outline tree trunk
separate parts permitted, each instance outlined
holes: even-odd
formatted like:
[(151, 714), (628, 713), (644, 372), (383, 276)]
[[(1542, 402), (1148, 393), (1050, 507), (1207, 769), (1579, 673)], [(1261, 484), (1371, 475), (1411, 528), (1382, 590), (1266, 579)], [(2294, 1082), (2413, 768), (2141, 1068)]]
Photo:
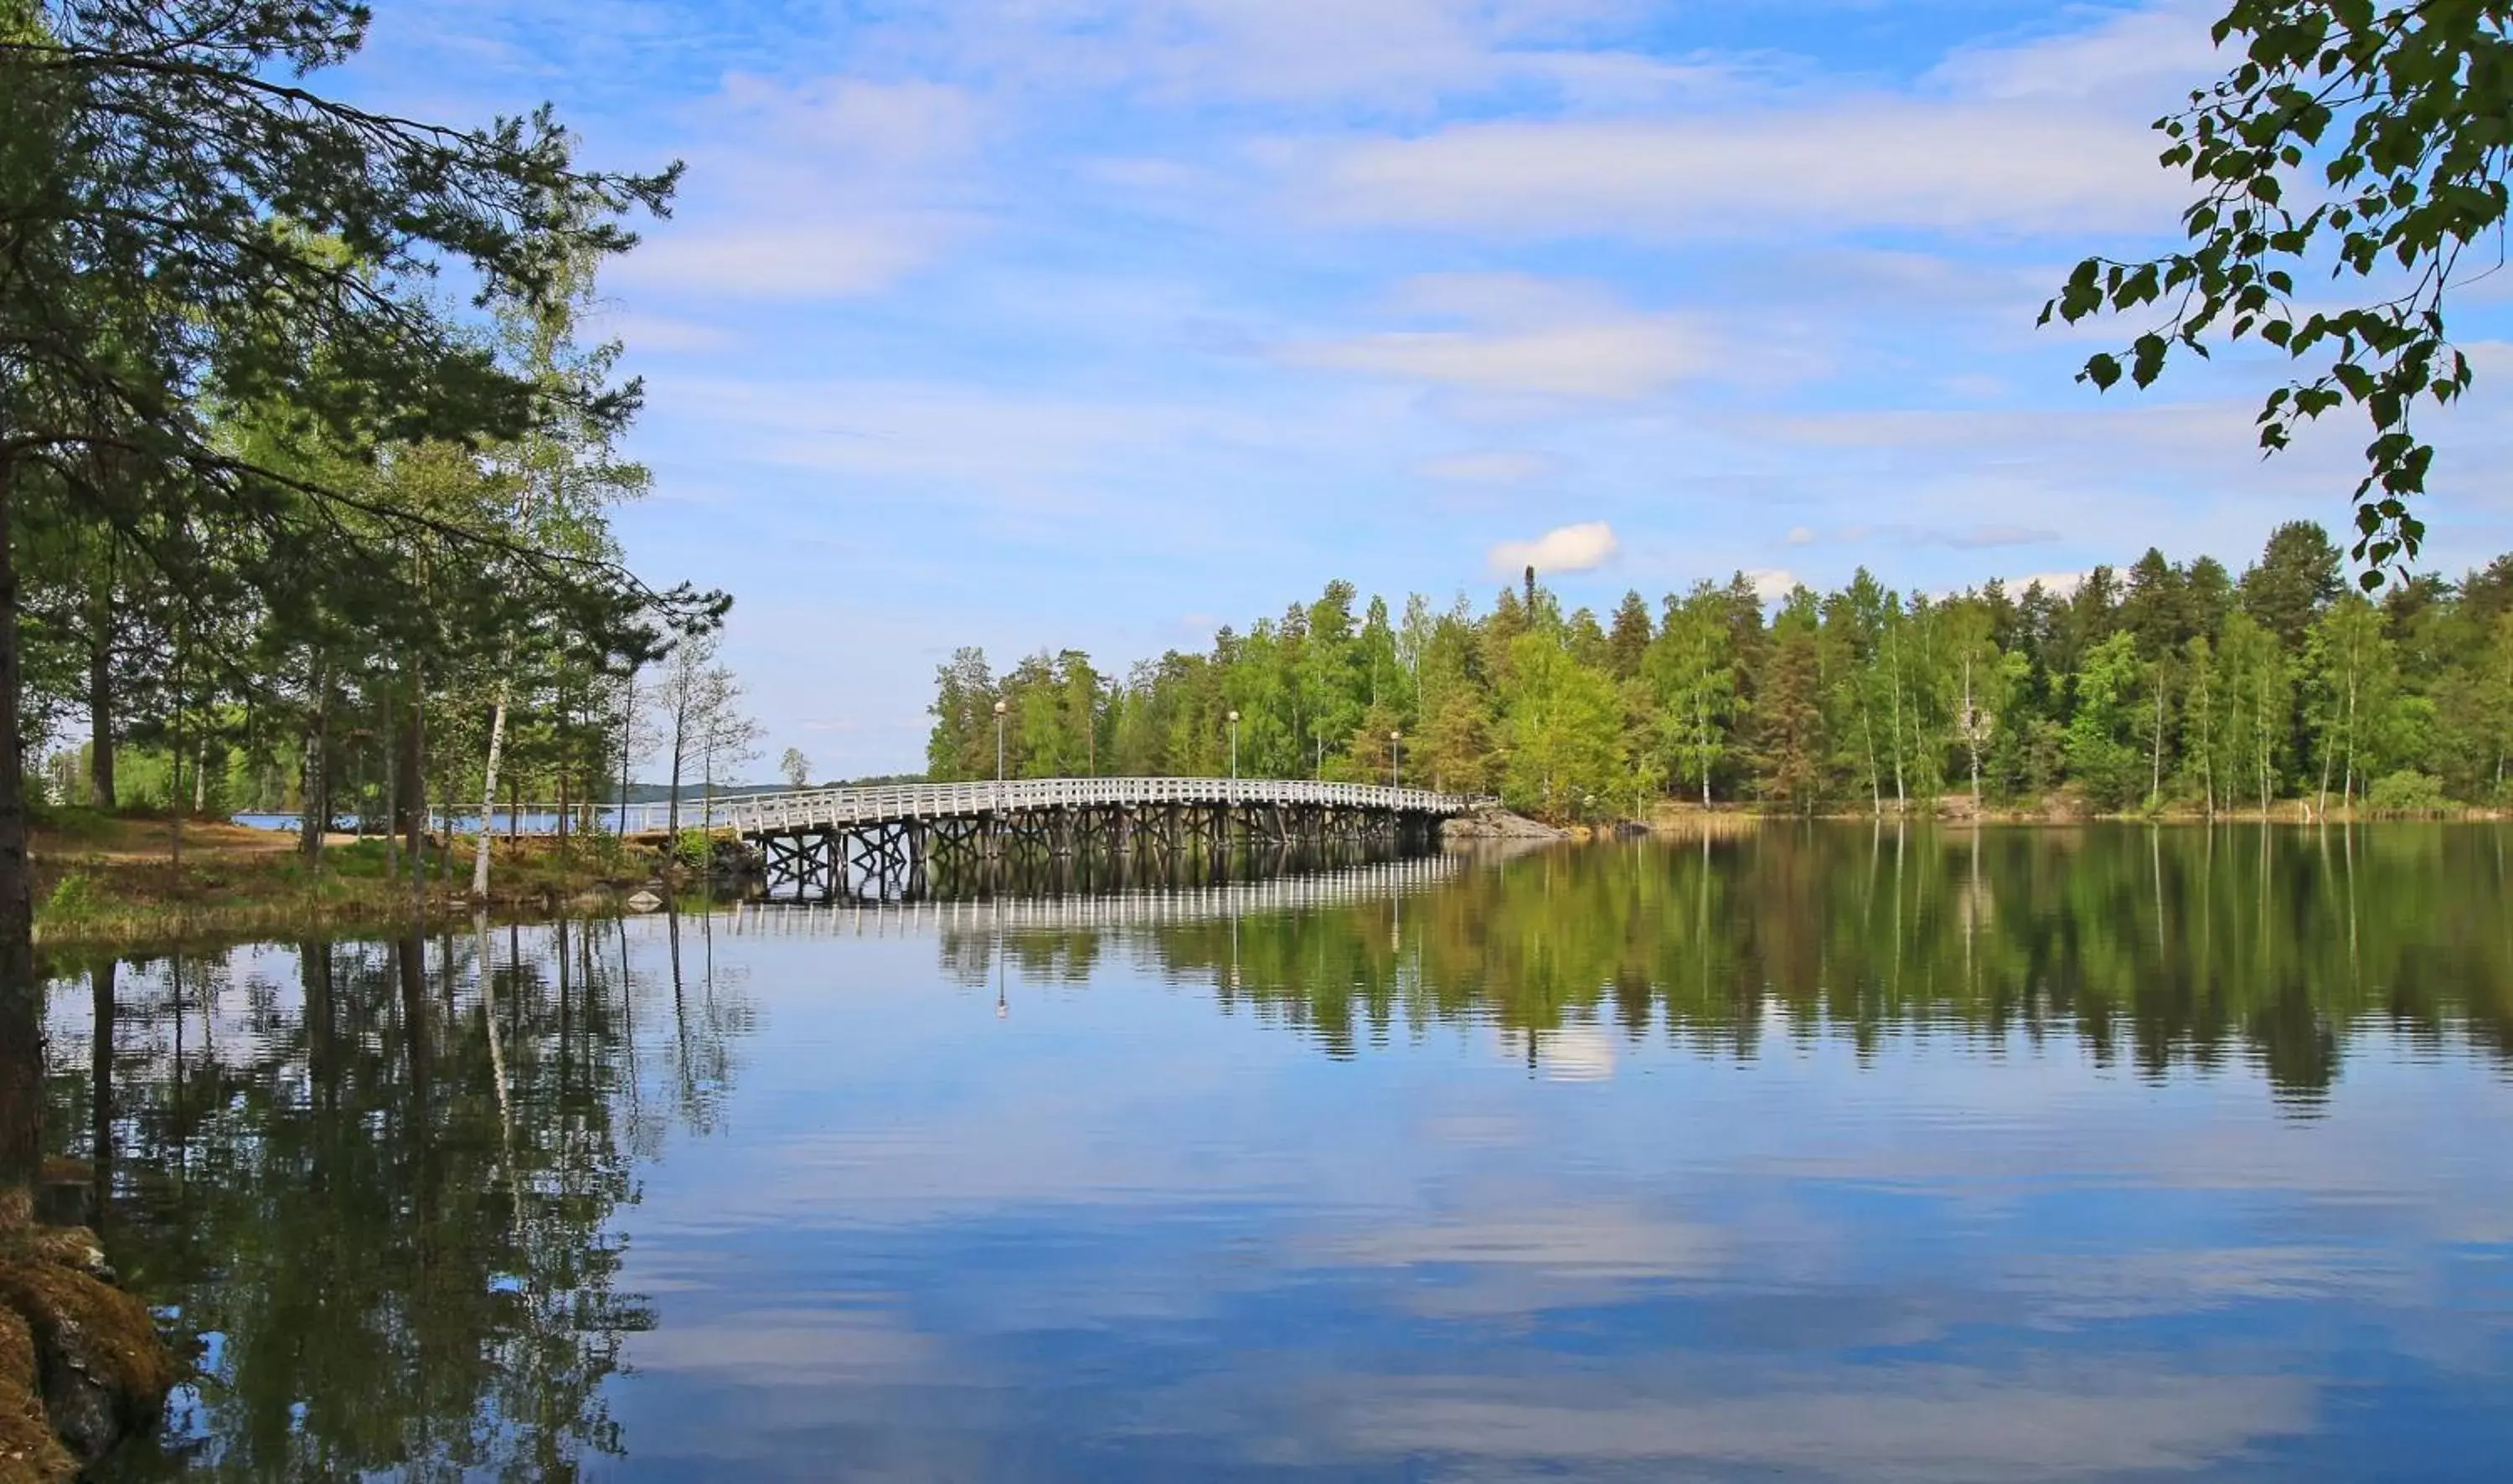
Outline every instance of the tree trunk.
[(307, 862), (318, 869), (330, 818), (330, 789), (328, 760), (328, 729), (331, 686), (327, 661), (318, 661), (314, 674), (314, 704), (300, 761), (300, 826), (299, 850)]
[(487, 897), (490, 881), (491, 828), (509, 700), (509, 682), (501, 679), (494, 711), (484, 780), (482, 810), (474, 859), (471, 894), (475, 900)]
[(90, 804), (108, 811), (117, 806), (115, 768), (115, 714), (111, 637), (113, 623), (111, 559), (108, 551), (105, 570), (92, 591), (89, 608), (88, 697), (91, 725), (89, 771)]
[(1964, 661), (1964, 723), (1970, 765), (1972, 801), (1974, 820), (1977, 824), (1982, 805), (1979, 746), (1980, 726), (1973, 685), (1973, 656), (1967, 652)]
[(2155, 676), (2156, 709), (2153, 732), (2150, 801), (2159, 800), (2161, 793), (2161, 760), (2166, 720), (2165, 712), (2166, 698), (2165, 667), (2159, 658)]
[(2257, 739), (2257, 756), (2261, 813), (2265, 822), (2271, 804), (2272, 776), (2271, 755), (2272, 737), (2269, 726), (2265, 676), (2263, 678), (2255, 708), (2255, 727)]
[(1706, 711), (1706, 686), (1704, 692), (1696, 697), (1696, 730), (1701, 744), (1701, 803), (1705, 810), (1711, 805), (1710, 776), (1710, 749), (1709, 726)]
[(2352, 654), (2348, 682), (2347, 714), (2347, 737), (2342, 791), (2342, 808), (2353, 808), (2352, 795), (2357, 754), (2357, 724), (2359, 684)]
[[(182, 741), (183, 692), (189, 635), (186, 622), (178, 626), (173, 681), (172, 753), (180, 765)], [(179, 787), (170, 788), (170, 863), (179, 875), (182, 864), (184, 810)], [(200, 763), (196, 762), (194, 779), (196, 796), (200, 789)], [(180, 784), (179, 764), (174, 775)]]
[(30, 1209), (42, 1158), (43, 1069), (41, 993), (34, 962), (24, 762), (21, 739), (21, 672), (19, 587), (12, 547), (15, 462), (0, 454), (0, 1226)]
[(1881, 819), (1881, 772), (1875, 756), (1871, 709), (1862, 698), (1861, 711), (1862, 731), (1871, 782), (1871, 794), (1872, 813)]
[(2328, 787), (2333, 765), (2333, 750), (2329, 736), (2325, 735), (2322, 740), (2323, 744), (2321, 750), (2323, 754), (2319, 784), (2315, 803), (2315, 811), (2326, 818)]
[(2205, 817), (2213, 821), (2214, 809), (2214, 722), (2213, 698), (2205, 667), (2197, 667), (2194, 677), (2195, 699), (2202, 728), (2199, 753), (2202, 768)]
[(634, 734), (634, 711), (636, 699), (636, 675), (632, 669), (627, 678), (622, 719), (620, 784), (618, 800), (618, 811), (616, 833), (623, 838), (627, 833), (627, 810), (633, 763)]
[(400, 812), (393, 825), (403, 837), (405, 853), (411, 863), (415, 889), (425, 880), (427, 814), (423, 755), (424, 716), (423, 675), (419, 661), (414, 660), (410, 667), (405, 720), (396, 736), (394, 762), (396, 803)]
[(679, 834), (681, 790), (687, 747), (688, 700), (684, 696), (675, 702), (671, 753), (671, 765), (667, 810), (667, 836), (676, 845)]

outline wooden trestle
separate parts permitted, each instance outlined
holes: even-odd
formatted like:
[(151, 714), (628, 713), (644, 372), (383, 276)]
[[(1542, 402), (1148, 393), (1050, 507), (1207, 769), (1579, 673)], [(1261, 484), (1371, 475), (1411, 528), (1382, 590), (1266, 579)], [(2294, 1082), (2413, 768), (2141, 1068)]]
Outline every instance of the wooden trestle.
[[(1469, 801), (1420, 791), (1299, 785), (1328, 797), (1310, 800), (1263, 797), (1269, 790), (1233, 784), (1230, 791), (1258, 797), (1033, 803), (1007, 789), (999, 806), (844, 817), (846, 809), (760, 809), (737, 825), (759, 852), (769, 896), (810, 901), (874, 901), (1164, 882), (1227, 880), (1242, 867), (1268, 871), (1294, 864), (1419, 854), (1437, 847), (1441, 822)], [(1346, 801), (1333, 797), (1337, 788), (1365, 796)]]

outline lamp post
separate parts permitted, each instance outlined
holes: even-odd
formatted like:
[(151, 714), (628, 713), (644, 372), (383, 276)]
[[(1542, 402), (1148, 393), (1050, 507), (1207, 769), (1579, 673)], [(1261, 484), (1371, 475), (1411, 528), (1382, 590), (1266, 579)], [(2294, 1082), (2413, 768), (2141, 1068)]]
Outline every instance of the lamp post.
[(1004, 781), (1006, 772), (1005, 720), (1007, 713), (1007, 704), (999, 698), (993, 705), (997, 735), (997, 760), (998, 765), (997, 780), (999, 784)]
[(1401, 732), (1393, 729), (1388, 733), (1391, 746), (1391, 788), (1401, 788)]
[(1229, 730), (1229, 776), (1234, 782), (1237, 777), (1237, 734), (1241, 714), (1236, 708), (1227, 711), (1227, 720)]

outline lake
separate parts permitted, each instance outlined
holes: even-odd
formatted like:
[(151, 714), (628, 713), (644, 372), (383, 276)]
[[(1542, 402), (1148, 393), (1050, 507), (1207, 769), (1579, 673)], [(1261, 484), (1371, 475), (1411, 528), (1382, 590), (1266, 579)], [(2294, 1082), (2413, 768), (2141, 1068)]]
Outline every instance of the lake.
[(871, 909), (772, 907), (65, 965), (48, 1005), (54, 1143), (102, 1159), (107, 1246), (198, 1354), (159, 1448), (126, 1450), (111, 1476), (1128, 1480), (2502, 1479), (2513, 1442), (2513, 832), (2500, 827), (1938, 830), (1779, 825), (1733, 841), (1611, 843), (1395, 863), (1155, 897)]

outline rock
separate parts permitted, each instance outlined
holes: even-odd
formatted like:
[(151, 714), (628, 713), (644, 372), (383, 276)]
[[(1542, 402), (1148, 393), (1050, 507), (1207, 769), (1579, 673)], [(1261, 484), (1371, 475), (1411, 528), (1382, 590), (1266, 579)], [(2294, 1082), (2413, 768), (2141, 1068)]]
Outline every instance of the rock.
[(90, 1465), (101, 1460), (125, 1437), (155, 1430), (175, 1379), (173, 1362), (145, 1306), (137, 1298), (82, 1271), (28, 1254), (0, 1259), (0, 1307), (21, 1318), (32, 1335), (41, 1398), (53, 1431), (77, 1462)]
[(654, 912), (664, 905), (663, 899), (651, 890), (640, 889), (625, 899), (624, 906), (631, 911), (642, 914)]
[(31, 1330), (23, 1319), (11, 1309), (0, 1308), (0, 1484), (44, 1484), (70, 1479), (76, 1472), (77, 1463), (55, 1435), (39, 1396), (39, 1368)]
[(1449, 840), (1567, 840), (1569, 833), (1497, 807), (1486, 807), (1446, 821), (1443, 827), (1443, 839)]

